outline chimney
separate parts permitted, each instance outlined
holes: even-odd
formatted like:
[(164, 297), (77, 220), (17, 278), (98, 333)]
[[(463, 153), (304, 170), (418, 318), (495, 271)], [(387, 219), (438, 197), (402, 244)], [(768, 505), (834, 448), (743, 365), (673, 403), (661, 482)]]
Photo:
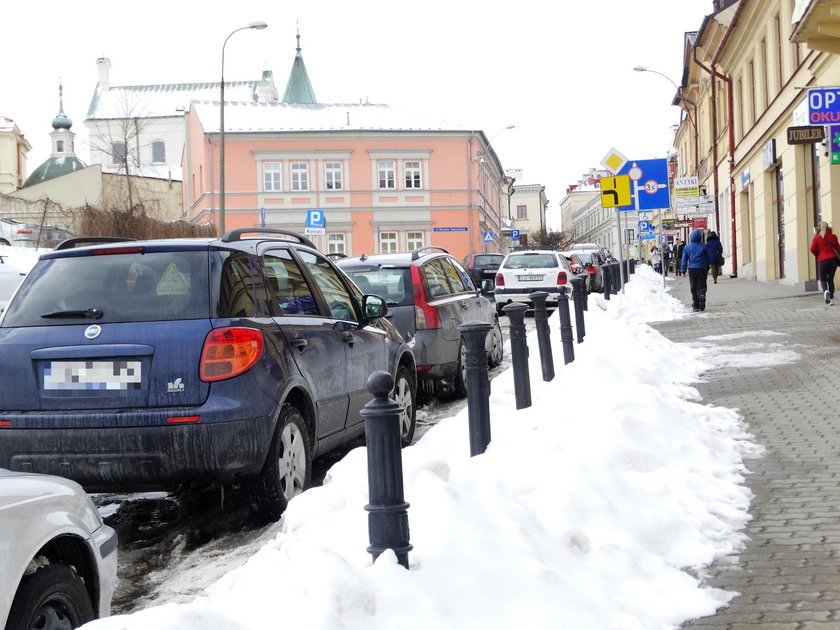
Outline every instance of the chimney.
[(98, 75), (98, 86), (104, 89), (108, 89), (110, 86), (109, 72), (111, 67), (110, 59), (106, 57), (101, 57), (96, 60)]

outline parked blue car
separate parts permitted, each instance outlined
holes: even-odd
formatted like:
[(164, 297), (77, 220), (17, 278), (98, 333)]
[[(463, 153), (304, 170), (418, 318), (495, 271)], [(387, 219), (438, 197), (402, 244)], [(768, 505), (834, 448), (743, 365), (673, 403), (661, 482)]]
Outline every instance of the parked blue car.
[[(403, 443), (409, 443), (414, 433), (416, 379), (413, 352), (386, 318), (387, 306), (380, 296), (361, 294), (357, 287), (304, 237), (281, 230), (236, 229), (217, 239), (196, 239), (102, 242), (74, 248), (80, 239), (72, 239), (39, 259), (18, 290), (0, 321), (0, 384), (0, 468), (61, 475), (77, 481), (90, 491), (172, 489), (181, 484), (197, 482), (243, 483), (272, 516), (281, 513), (289, 499), (310, 485), (312, 458), (364, 433), (359, 411), (371, 398), (365, 384), (370, 373), (383, 369), (395, 377), (394, 397), (403, 407), (401, 426)], [(242, 238), (247, 232), (272, 234)]]

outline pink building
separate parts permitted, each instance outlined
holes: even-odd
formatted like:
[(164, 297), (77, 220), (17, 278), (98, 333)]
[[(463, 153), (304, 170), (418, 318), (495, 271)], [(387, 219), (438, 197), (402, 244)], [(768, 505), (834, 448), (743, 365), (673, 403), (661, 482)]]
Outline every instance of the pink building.
[[(428, 245), (441, 246), (460, 259), (472, 251), (505, 251), (503, 232), (509, 213), (509, 194), (513, 179), (505, 177), (500, 163), (482, 131), (467, 130), (417, 116), (386, 105), (225, 102), (225, 228), (266, 226), (304, 232), (308, 210), (321, 210), (326, 220), (325, 234), (311, 237), (322, 251), (356, 255), (409, 250)], [(193, 101), (187, 116), (183, 182), (185, 212), (189, 221), (219, 223), (219, 103)]]

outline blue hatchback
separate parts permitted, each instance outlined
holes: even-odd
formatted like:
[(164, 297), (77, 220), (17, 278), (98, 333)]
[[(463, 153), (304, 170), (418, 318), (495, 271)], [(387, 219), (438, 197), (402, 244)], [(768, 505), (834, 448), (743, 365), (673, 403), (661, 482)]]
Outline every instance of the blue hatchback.
[[(310, 484), (312, 458), (359, 436), (365, 430), (358, 411), (370, 400), (365, 381), (373, 371), (386, 370), (395, 377), (394, 397), (404, 408), (400, 423), (404, 445), (414, 434), (416, 378), (413, 353), (386, 318), (387, 307), (381, 297), (361, 294), (354, 283), (304, 237), (281, 230), (237, 229), (217, 239), (100, 242), (78, 248), (72, 241), (42, 256), (22, 284), (0, 321), (0, 384), (0, 468), (55, 474), (74, 479), (91, 491), (171, 489), (184, 482), (246, 483), (257, 501), (273, 514), (281, 513), (289, 499)], [(242, 238), (248, 232), (279, 234)]]

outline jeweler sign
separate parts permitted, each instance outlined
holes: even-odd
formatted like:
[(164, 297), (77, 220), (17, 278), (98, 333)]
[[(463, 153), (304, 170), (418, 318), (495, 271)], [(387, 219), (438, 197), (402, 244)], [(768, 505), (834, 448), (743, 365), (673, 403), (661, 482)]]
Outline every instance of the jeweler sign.
[(821, 142), (825, 137), (825, 127), (821, 125), (810, 125), (808, 126), (796, 126), (787, 128), (787, 142), (789, 145), (800, 144), (807, 144)]

